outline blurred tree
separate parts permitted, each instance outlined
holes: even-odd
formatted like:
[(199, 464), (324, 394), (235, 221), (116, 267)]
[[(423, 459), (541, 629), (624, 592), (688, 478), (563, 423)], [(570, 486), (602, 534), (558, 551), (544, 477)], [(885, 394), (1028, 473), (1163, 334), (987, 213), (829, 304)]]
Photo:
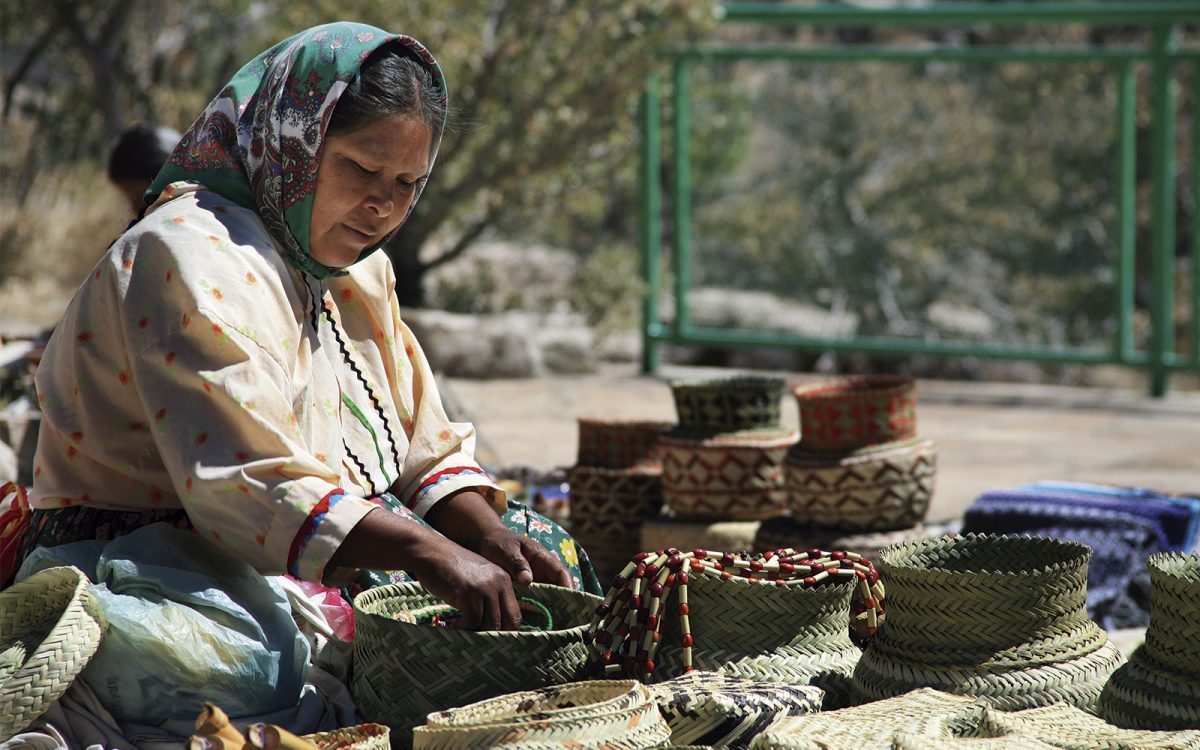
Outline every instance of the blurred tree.
[(72, 0), (6, 0), (0, 6), (0, 42), (3, 46), (3, 126), (7, 137), (20, 119), (28, 132), (28, 148), (21, 151), (24, 162), (11, 152), (4, 155), (5, 169), (15, 171), (20, 184), (28, 185), (37, 170), (59, 163), (87, 158), (102, 159), (117, 134), (128, 124), (138, 121), (186, 127), (221, 83), (241, 64), (252, 0), (215, 0), (201, 4), (160, 3), (153, 0), (97, 0), (83, 4)]
[(450, 82), (452, 122), (444, 137), (438, 165), (416, 212), (387, 250), (396, 268), (398, 295), (403, 305), (423, 302), (423, 278), (427, 272), (459, 256), (486, 231), (501, 225), (521, 227), (533, 211), (544, 214), (580, 209), (602, 223), (620, 171), (633, 163), (637, 149), (631, 119), (645, 76), (668, 45), (685, 43), (711, 29), (716, 19), (714, 2), (690, 0), (546, 0), (538, 3), (525, 0), (361, 0), (324, 0), (313, 4), (281, 6), (280, 13), (292, 28), (352, 15), (368, 23), (414, 35), (434, 51)]

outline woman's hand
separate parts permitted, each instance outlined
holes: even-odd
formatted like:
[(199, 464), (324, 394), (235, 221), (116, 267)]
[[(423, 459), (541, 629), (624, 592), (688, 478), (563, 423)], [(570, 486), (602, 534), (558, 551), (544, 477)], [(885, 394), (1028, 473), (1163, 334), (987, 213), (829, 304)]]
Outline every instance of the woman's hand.
[(514, 630), (520, 625), (521, 615), (509, 573), (487, 559), (449, 541), (445, 556), (436, 556), (411, 570), (426, 590), (459, 610), (461, 614), (454, 627), (472, 630)]
[(558, 558), (536, 542), (506, 527), (484, 497), (477, 492), (466, 490), (441, 500), (426, 515), (426, 520), (447, 537), (500, 567), (516, 582), (526, 584), (536, 581), (574, 588), (570, 575)]
[(487, 533), (479, 540), (477, 550), (478, 554), (505, 570), (513, 581), (524, 584), (536, 581), (549, 583), (568, 588), (574, 588), (569, 572), (553, 554), (536, 542), (501, 525), (499, 529)]
[(395, 515), (381, 508), (368, 512), (350, 532), (329, 561), (327, 569), (332, 570), (341, 567), (405, 570), (418, 579), (424, 588), (460, 611), (459, 627), (484, 630), (513, 629), (520, 625), (520, 612), (509, 573), (496, 564), (421, 524)]

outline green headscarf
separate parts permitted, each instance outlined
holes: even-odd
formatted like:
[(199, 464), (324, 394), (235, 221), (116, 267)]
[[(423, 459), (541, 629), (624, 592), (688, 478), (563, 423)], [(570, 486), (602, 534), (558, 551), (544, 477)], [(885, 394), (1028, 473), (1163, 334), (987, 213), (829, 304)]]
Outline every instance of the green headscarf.
[[(197, 182), (238, 204), (256, 211), (284, 250), (284, 259), (298, 268), (320, 279), (344, 275), (345, 271), (323, 265), (310, 257), (309, 229), (319, 163), (330, 117), (338, 100), (371, 53), (386, 43), (396, 43), (428, 69), (440, 91), (449, 95), (442, 74), (432, 55), (417, 40), (353, 22), (337, 22), (310, 28), (275, 45), (243, 66), (187, 131), (146, 193), (151, 201), (169, 184), (179, 181)], [(430, 169), (436, 157), (444, 122), (433, 132)], [(395, 230), (380, 243), (362, 252), (360, 259), (379, 249), (395, 234)], [(418, 183), (409, 214), (424, 186), (424, 178)]]

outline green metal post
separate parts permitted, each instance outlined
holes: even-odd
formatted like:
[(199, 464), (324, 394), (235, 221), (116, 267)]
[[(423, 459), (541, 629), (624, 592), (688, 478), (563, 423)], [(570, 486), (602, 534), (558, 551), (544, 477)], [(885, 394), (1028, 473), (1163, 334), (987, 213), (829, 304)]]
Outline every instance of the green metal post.
[(1193, 94), (1191, 115), (1193, 128), (1191, 152), (1192, 198), (1190, 264), (1191, 276), (1189, 292), (1191, 302), (1190, 315), (1190, 362), (1193, 369), (1200, 371), (1200, 61), (1192, 61)]
[(685, 333), (690, 325), (687, 296), (691, 280), (691, 183), (690, 110), (691, 106), (690, 83), (690, 61), (686, 56), (675, 59), (674, 72), (674, 88), (673, 157), (674, 161), (673, 226), (673, 267), (675, 275), (675, 318), (674, 329), (677, 334)]
[(661, 181), (660, 177), (661, 151), (659, 76), (655, 73), (648, 76), (640, 101), (640, 114), (642, 137), (640, 153), (640, 222), (643, 278), (646, 284), (643, 306), (642, 341), (642, 370), (646, 373), (655, 373), (659, 369), (660, 359), (659, 342), (649, 335), (650, 327), (659, 323), (658, 299), (660, 278), (661, 248)]
[(1136, 255), (1136, 69), (1129, 61), (1119, 65), (1117, 84), (1117, 222), (1116, 226), (1117, 246), (1115, 292), (1116, 298), (1117, 333), (1114, 345), (1114, 358), (1127, 363), (1133, 355), (1134, 349), (1132, 323), (1134, 310)]
[(1161, 397), (1167, 392), (1169, 372), (1168, 360), (1173, 348), (1173, 270), (1175, 237), (1174, 224), (1175, 181), (1174, 177), (1175, 120), (1174, 79), (1171, 55), (1174, 44), (1174, 27), (1168, 24), (1155, 27), (1151, 63), (1151, 155), (1152, 161), (1151, 178), (1150, 274), (1151, 278), (1150, 333), (1148, 368), (1151, 395)]

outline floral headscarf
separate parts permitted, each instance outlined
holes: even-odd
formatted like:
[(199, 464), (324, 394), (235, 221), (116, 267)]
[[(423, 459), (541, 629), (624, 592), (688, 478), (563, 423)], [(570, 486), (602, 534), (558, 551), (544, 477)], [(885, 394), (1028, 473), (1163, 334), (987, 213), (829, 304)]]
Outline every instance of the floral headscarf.
[[(146, 193), (151, 201), (168, 185), (181, 180), (198, 183), (259, 214), (274, 237), (283, 245), (286, 261), (321, 280), (346, 272), (323, 265), (310, 257), (309, 231), (318, 167), (329, 120), (339, 98), (370, 54), (389, 41), (400, 45), (430, 71), (436, 85), (447, 95), (447, 90), (441, 71), (431, 54), (415, 39), (359, 23), (339, 22), (313, 27), (277, 44), (244, 65), (189, 128)], [(430, 169), (436, 157), (444, 121), (432, 135)], [(395, 232), (361, 254), (360, 259), (379, 249)], [(424, 179), (418, 184), (409, 212), (424, 188)]]

